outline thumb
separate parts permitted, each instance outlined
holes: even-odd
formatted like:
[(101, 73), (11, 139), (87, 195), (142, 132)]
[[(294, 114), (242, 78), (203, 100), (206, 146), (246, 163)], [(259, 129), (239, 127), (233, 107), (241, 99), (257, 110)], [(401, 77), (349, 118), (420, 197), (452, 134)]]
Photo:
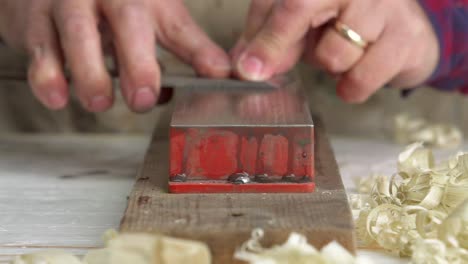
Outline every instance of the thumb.
[(328, 13), (332, 10), (338, 10), (340, 5), (344, 0), (319, 1), (301, 0), (284, 0), (282, 1), (277, 1), (272, 12), (266, 22), (257, 34), (247, 46), (235, 62), (235, 68), (241, 78), (254, 81), (260, 81), (268, 79), (281, 67), (281, 62), (287, 60), (289, 56), (297, 56), (297, 54), (290, 54), (290, 51), (301, 45), (300, 44), (315, 21), (324, 12)]

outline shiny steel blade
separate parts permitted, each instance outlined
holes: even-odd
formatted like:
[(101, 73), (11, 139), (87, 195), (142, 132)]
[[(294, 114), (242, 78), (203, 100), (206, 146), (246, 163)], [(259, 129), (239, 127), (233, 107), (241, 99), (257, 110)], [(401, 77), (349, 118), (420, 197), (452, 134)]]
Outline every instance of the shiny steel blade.
[[(267, 82), (254, 82), (231, 79), (213, 79), (190, 76), (183, 76), (162, 74), (161, 81), (161, 86), (171, 88), (185, 88), (203, 90), (223, 90), (227, 91), (252, 90), (260, 91), (265, 90), (270, 90), (275, 88), (274, 84)], [(4, 70), (0, 70), (0, 80), (20, 81), (21, 82), (27, 80), (27, 75), (25, 70)], [(118, 78), (118, 73), (114, 71), (109, 71), (110, 75), (115, 78)], [(71, 78), (68, 72), (65, 77), (70, 80)]]
[(211, 90), (231, 92), (232, 91), (237, 92), (245, 90), (248, 91), (270, 91), (276, 88), (275, 83), (267, 82), (258, 82), (244, 81), (232, 79), (215, 79), (196, 77), (185, 76), (163, 75), (161, 81), (162, 87), (185, 88), (193, 89), (201, 91), (206, 90), (212, 91)]

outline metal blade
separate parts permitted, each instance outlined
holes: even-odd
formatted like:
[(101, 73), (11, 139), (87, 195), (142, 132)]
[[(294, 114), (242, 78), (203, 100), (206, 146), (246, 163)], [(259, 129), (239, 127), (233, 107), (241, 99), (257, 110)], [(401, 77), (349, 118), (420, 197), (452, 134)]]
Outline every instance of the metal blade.
[[(275, 89), (275, 85), (273, 83), (263, 82), (255, 82), (243, 81), (232, 79), (213, 79), (189, 76), (170, 75), (162, 74), (161, 83), (161, 87), (180, 88), (185, 88), (203, 91), (204, 90), (211, 91), (209, 90), (230, 91), (240, 91), (244, 90), (249, 91), (258, 91)], [(19, 81), (27, 81), (27, 75), (25, 70), (0, 70), (0, 80)], [(109, 72), (112, 77), (117, 78), (118, 74), (114, 71)], [(69, 74), (66, 74), (66, 78), (69, 80), (71, 79)]]
[(230, 91), (241, 92), (248, 91), (246, 92), (257, 91), (259, 92), (264, 91), (270, 91), (276, 87), (273, 83), (265, 82), (256, 82), (244, 81), (232, 79), (213, 79), (197, 77), (167, 75), (163, 75), (161, 81), (162, 87), (187, 88), (196, 90), (201, 91), (205, 90), (209, 91), (213, 91), (212, 90), (229, 92)]

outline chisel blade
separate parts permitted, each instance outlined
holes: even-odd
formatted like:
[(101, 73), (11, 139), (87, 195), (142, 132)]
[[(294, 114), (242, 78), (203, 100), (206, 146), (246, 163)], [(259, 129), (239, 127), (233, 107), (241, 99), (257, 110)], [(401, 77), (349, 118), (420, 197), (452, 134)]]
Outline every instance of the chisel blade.
[[(242, 91), (252, 91), (252, 90), (260, 92), (276, 89), (274, 84), (270, 82), (258, 82), (244, 81), (233, 79), (216, 79), (191, 76), (167, 74), (163, 73), (161, 76), (161, 87), (168, 88), (193, 89), (197, 89), (201, 91), (210, 91), (215, 90), (228, 92), (233, 91), (241, 92)], [(12, 70), (2, 69), (0, 72), (0, 80), (18, 81), (22, 82), (27, 80), (27, 74), (25, 70)], [(114, 71), (110, 71), (110, 75), (113, 77), (118, 78), (118, 73)], [(67, 80), (72, 80), (70, 74), (66, 72), (65, 76)]]
[(224, 92), (267, 92), (273, 90), (277, 87), (274, 82), (259, 82), (245, 81), (233, 79), (217, 79), (187, 76), (167, 75), (163, 75), (161, 81), (161, 86), (165, 87), (184, 88), (196, 90), (199, 92), (206, 91), (213, 92), (211, 91)]

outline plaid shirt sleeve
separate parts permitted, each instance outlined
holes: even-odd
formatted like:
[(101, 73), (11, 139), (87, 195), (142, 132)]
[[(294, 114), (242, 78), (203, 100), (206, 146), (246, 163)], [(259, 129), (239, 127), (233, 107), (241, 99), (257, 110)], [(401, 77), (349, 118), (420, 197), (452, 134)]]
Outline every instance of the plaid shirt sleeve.
[(457, 90), (468, 95), (468, 0), (419, 0), (420, 3), (431, 22), (439, 40), (440, 52), (439, 64), (427, 82), (428, 84), (441, 90), (450, 91)]

